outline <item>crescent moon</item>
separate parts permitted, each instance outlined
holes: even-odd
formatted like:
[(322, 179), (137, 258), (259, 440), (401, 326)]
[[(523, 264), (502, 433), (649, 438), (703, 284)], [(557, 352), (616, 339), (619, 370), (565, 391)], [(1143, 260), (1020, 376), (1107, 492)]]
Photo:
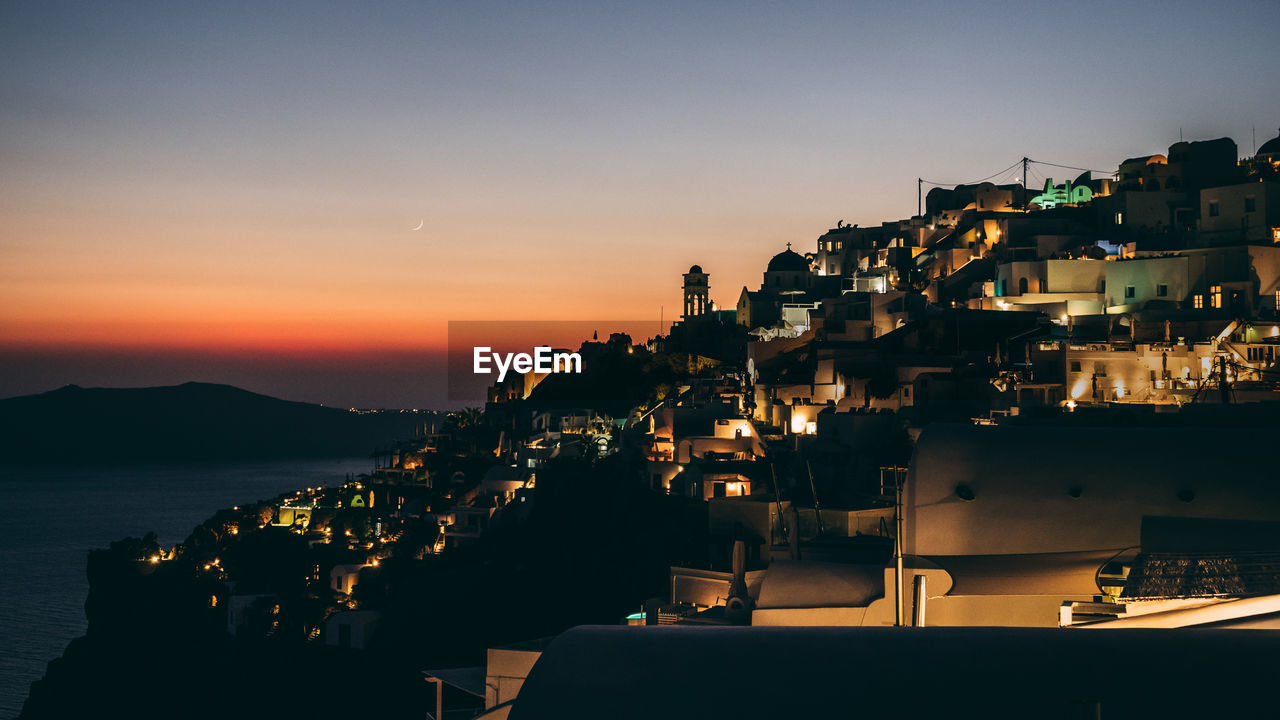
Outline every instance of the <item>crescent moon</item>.
[(412, 228), (412, 231), (416, 231), (421, 229), (424, 225), (425, 221), (424, 219), (420, 221), (416, 227)]

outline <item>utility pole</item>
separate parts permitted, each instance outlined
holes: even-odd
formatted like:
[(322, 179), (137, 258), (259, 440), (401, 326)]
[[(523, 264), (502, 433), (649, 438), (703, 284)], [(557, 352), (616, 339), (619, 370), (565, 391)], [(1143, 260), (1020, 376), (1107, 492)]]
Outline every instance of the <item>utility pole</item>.
[(821, 513), (821, 508), (816, 489), (816, 485), (813, 474), (810, 461), (806, 460), (806, 469), (808, 476), (815, 513), (815, 517), (817, 524), (818, 536), (824, 535), (824, 530)]
[(775, 507), (782, 536), (784, 542), (790, 542), (789, 534), (780, 500), (780, 491), (775, 467), (771, 463), (770, 467), (772, 483), (772, 487), (775, 498)]
[(1022, 159), (1022, 206), (1025, 211), (1027, 208), (1027, 179), (1029, 159), (1025, 156)]
[(903, 475), (902, 468), (894, 467), (895, 499), (895, 540), (894, 544), (895, 554), (895, 625), (900, 627), (904, 625), (905, 613), (905, 603), (903, 583), (904, 568), (903, 555), (903, 511), (902, 507)]
[(917, 216), (922, 216), (922, 186), (923, 182), (922, 178), (917, 178), (918, 191)]
[(1220, 396), (1222, 404), (1228, 404), (1231, 402), (1229, 386), (1227, 380), (1227, 370), (1226, 355), (1219, 355), (1219, 377), (1218, 381), (1220, 392)]

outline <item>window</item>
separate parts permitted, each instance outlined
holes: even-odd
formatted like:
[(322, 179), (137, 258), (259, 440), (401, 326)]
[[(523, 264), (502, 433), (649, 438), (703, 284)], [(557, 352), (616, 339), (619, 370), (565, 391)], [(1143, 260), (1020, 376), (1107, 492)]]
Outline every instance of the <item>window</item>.
[(1219, 205), (1218, 201), (1210, 201), (1208, 207), (1208, 213), (1210, 217), (1218, 217), (1220, 213), (1219, 209)]
[(1106, 377), (1107, 373), (1106, 371), (1106, 367), (1104, 363), (1098, 362), (1100, 363), (1095, 363), (1094, 374), (1099, 377)]
[(1136, 292), (1135, 286), (1129, 285), (1125, 287), (1124, 294), (1125, 299), (1131, 299), (1135, 298)]
[(1222, 293), (1221, 286), (1215, 285), (1210, 287), (1211, 301), (1211, 306), (1216, 309), (1222, 309)]
[(1248, 213), (1256, 211), (1256, 198), (1251, 196), (1245, 198), (1244, 203), (1244, 212)]
[(1040, 293), (1048, 293), (1047, 286), (1047, 281), (1044, 277), (1039, 279), (1038, 288)]
[(1070, 364), (1070, 372), (1081, 372), (1081, 363), (1078, 361), (1072, 361)]
[(1019, 294), (1026, 294), (1028, 291), (1028, 282), (1027, 278), (1023, 277), (1019, 279)]
[(1204, 305), (1203, 300), (1203, 295), (1199, 294), (1193, 295), (1193, 307), (1196, 309), (1203, 309)]
[(1161, 284), (1157, 286), (1157, 291), (1156, 293), (1157, 297), (1168, 297), (1168, 286), (1165, 284)]
[(1116, 225), (1123, 225), (1123, 212), (1116, 212), (1115, 215), (1114, 221)]

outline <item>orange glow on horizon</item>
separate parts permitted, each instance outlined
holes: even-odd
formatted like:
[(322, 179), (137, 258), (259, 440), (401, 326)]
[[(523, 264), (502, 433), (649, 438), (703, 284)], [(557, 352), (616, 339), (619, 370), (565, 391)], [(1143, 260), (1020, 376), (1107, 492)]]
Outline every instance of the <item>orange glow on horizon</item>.
[(428, 218), (421, 232), (409, 232), (414, 224), (392, 223), (396, 209), (336, 205), (310, 200), (296, 207), (262, 208), (233, 188), (224, 197), (178, 195), (169, 205), (156, 201), (156, 187), (129, 196), (121, 186), (105, 199), (73, 210), (45, 197), (0, 202), (7, 213), (0, 236), (0, 347), (14, 349), (122, 348), (239, 353), (341, 353), (377, 349), (442, 351), (449, 320), (577, 320), (596, 317), (652, 320), (654, 327), (677, 320), (681, 309), (681, 274), (696, 262), (711, 272), (711, 298), (720, 308), (734, 308), (743, 285), (758, 287), (767, 260), (790, 240), (802, 247), (824, 230), (812, 207), (764, 212), (746, 226), (729, 226), (726, 207), (705, 215), (686, 206), (660, 216), (634, 216), (612, 203), (586, 208), (574, 201), (556, 210), (530, 201), (515, 203), (497, 220), (465, 204)]

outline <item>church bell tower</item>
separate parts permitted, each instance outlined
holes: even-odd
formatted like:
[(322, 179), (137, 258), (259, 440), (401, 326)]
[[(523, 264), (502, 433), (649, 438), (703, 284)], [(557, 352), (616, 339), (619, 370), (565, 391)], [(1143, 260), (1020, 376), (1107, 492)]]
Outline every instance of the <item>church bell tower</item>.
[(703, 315), (707, 313), (711, 304), (709, 298), (709, 275), (703, 271), (699, 265), (693, 265), (688, 272), (683, 275), (684, 281), (683, 285), (684, 307), (682, 318), (686, 319)]

